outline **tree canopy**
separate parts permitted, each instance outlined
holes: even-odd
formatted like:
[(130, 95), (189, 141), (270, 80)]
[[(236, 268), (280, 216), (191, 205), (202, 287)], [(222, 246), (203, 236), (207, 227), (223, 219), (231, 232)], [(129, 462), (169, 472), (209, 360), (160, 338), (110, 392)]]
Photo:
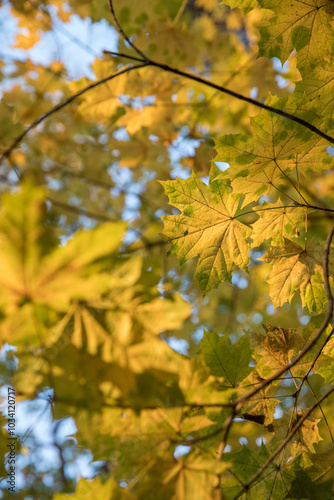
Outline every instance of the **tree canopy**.
[[(334, 333), (332, 292), (334, 268), (334, 114), (334, 2), (328, 0), (41, 0), (0, 2), (3, 26), (13, 25), (1, 57), (0, 144), (0, 299), (1, 467), (0, 498), (51, 500), (235, 500), (332, 499), (334, 488)], [(84, 75), (71, 67), (68, 45), (87, 52), (93, 62)], [(107, 32), (101, 51), (83, 35), (86, 24), (96, 33)], [(60, 34), (68, 41), (65, 47), (57, 45)]]

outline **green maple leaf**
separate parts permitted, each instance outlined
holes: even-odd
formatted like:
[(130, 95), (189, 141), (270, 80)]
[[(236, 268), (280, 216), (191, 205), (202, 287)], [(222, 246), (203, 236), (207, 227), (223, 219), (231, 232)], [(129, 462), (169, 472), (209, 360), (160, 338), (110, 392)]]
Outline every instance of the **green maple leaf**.
[(305, 342), (304, 338), (294, 329), (285, 329), (270, 325), (263, 325), (266, 332), (266, 336), (256, 332), (250, 332), (250, 344), (254, 351), (254, 355), (253, 356), (257, 362), (256, 369), (259, 374), (262, 378), (265, 378), (284, 366), (286, 366), (296, 353), (304, 346)]
[[(289, 99), (289, 102), (294, 109), (309, 109), (326, 117), (327, 122), (320, 127), (324, 131), (333, 129), (333, 124), (332, 120), (328, 120), (328, 117), (333, 119), (334, 111), (334, 101), (333, 97), (334, 87), (334, 74), (333, 63), (329, 64), (318, 64), (313, 67), (304, 75), (302, 80), (297, 82), (295, 90)], [(317, 167), (316, 163), (312, 166)], [(322, 168), (329, 168), (325, 166)]]
[(260, 6), (265, 9), (269, 9), (274, 12), (260, 24), (261, 39), (259, 45), (260, 54), (269, 57), (278, 57), (283, 64), (288, 58), (291, 52), (296, 48), (298, 55), (298, 65), (303, 75), (308, 73), (309, 68), (320, 61), (332, 59), (334, 42), (331, 16), (334, 10), (333, 3), (326, 0), (259, 0)]
[(253, 9), (258, 5), (258, 1), (256, 0), (224, 0), (223, 4), (229, 5), (232, 9), (236, 8), (240, 8), (245, 14), (247, 13)]
[(249, 345), (249, 340), (247, 336), (242, 336), (236, 344), (232, 344), (227, 334), (220, 336), (213, 332), (204, 332), (204, 336), (201, 345), (201, 349), (204, 355), (204, 359), (212, 374), (217, 377), (223, 377), (228, 386), (235, 387), (239, 382), (243, 380), (251, 373), (252, 369), (249, 365), (251, 358), (252, 351)]
[(284, 244), (284, 238), (299, 237), (299, 223), (303, 222), (307, 208), (301, 207), (285, 207), (280, 200), (275, 204), (265, 203), (262, 205), (263, 209), (255, 211), (260, 217), (253, 225), (253, 233), (252, 237), (253, 241), (253, 246), (258, 246), (266, 240), (271, 239), (274, 245), (279, 245)]
[(333, 362), (329, 364), (327, 364), (318, 370), (317, 373), (319, 373), (324, 379), (327, 383), (333, 384), (334, 382), (334, 367)]
[(323, 260), (325, 242), (318, 244), (314, 238), (307, 245), (306, 250), (291, 241), (284, 245), (271, 247), (260, 260), (272, 264), (273, 268), (267, 280), (270, 286), (269, 294), (275, 307), (281, 306), (286, 302), (291, 302), (292, 298), (297, 291), (300, 291), (303, 308), (305, 305), (311, 311), (316, 311), (320, 312), (323, 308), (327, 298), (324, 287), (322, 264)]
[(69, 495), (64, 493), (55, 493), (54, 500), (84, 500), (88, 498), (103, 498), (125, 500), (130, 498), (127, 492), (124, 488), (120, 487), (114, 478), (109, 478), (106, 482), (98, 476), (93, 479), (94, 480), (81, 478), (78, 483), (75, 491), (73, 495)]
[(265, 474), (249, 489), (245, 489), (243, 485), (248, 483), (266, 461), (269, 456), (269, 452), (262, 443), (259, 454), (253, 451), (244, 446), (240, 452), (224, 454), (222, 460), (230, 463), (231, 467), (224, 475), (222, 482), (222, 489), (225, 500), (234, 500), (238, 494), (242, 500), (255, 500), (267, 498), (273, 500), (282, 500), (285, 496), (287, 487), (293, 478), (289, 472), (289, 466), (283, 465), (278, 466), (279, 462), (272, 462), (268, 467)]
[[(299, 154), (305, 155), (305, 151), (310, 150), (309, 154), (313, 154), (314, 139), (311, 133), (298, 124), (263, 109), (260, 114), (251, 120), (253, 134), (226, 135), (216, 139), (216, 149), (218, 154), (214, 161), (228, 162), (231, 166), (219, 176), (223, 179), (231, 179), (233, 192), (245, 195), (244, 204), (256, 201), (263, 195), (267, 194), (270, 187), (293, 182), (287, 177), (295, 166)], [(280, 109), (285, 109), (286, 103), (286, 98), (270, 97), (265, 103)], [(309, 159), (308, 155), (298, 164), (302, 171), (304, 163), (308, 163)], [(324, 153), (327, 145), (323, 141), (322, 146)], [(313, 114), (306, 117), (314, 119)]]
[[(291, 486), (285, 498), (290, 498), (296, 500), (307, 500), (311, 498), (325, 500), (332, 500), (333, 496), (333, 478), (331, 477), (318, 481), (314, 481), (312, 474), (308, 471), (303, 470), (299, 470), (295, 478), (291, 484)], [(327, 476), (329, 475), (327, 470), (324, 467), (323, 473), (327, 472)]]
[(231, 280), (233, 270), (235, 266), (245, 270), (250, 262), (249, 258), (247, 238), (250, 234), (250, 230), (246, 225), (239, 222), (236, 217), (238, 213), (238, 200), (231, 195), (230, 189), (223, 180), (212, 180), (207, 187), (196, 175), (192, 174), (188, 180), (178, 179), (171, 181), (161, 182), (170, 200), (171, 204), (181, 210), (183, 214), (162, 217), (164, 224), (164, 230), (162, 234), (173, 243), (170, 253), (177, 256), (181, 263), (198, 256), (196, 274), (201, 290), (205, 293), (218, 286), (222, 281)]
[(218, 475), (222, 473), (228, 467), (225, 463), (199, 457), (198, 458), (190, 456), (180, 460), (178, 464), (171, 468), (166, 474), (164, 480), (164, 484), (168, 484), (171, 480), (175, 480), (175, 494), (171, 500), (192, 500), (195, 498), (199, 500), (211, 500), (214, 488), (218, 485)]
[(304, 453), (302, 456), (298, 456), (292, 463), (293, 471), (295, 478), (291, 484), (287, 497), (300, 500), (307, 500), (310, 498), (320, 498), (324, 500), (331, 500), (332, 496), (334, 476), (333, 474), (334, 466), (333, 453), (320, 454), (314, 455)]
[[(273, 385), (268, 385), (262, 389), (248, 400), (242, 411), (242, 417), (246, 420), (253, 421), (259, 424), (266, 426), (270, 425), (275, 419), (274, 415), (276, 410), (276, 406), (280, 403), (280, 400), (276, 399), (273, 395), (276, 389)], [(257, 372), (253, 371), (244, 381), (241, 386), (245, 385), (245, 390), (249, 391), (250, 385), (255, 387), (264, 380), (259, 376)], [(255, 369), (258, 370), (258, 364)], [(252, 356), (256, 359), (255, 355)]]

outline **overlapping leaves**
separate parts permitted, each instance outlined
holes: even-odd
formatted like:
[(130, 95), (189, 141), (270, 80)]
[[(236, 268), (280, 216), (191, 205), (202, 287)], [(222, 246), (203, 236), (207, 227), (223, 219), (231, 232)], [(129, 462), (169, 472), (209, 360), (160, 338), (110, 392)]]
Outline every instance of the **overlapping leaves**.
[[(198, 295), (196, 286), (188, 285), (191, 263), (183, 275), (175, 265), (161, 281), (161, 268), (139, 254), (129, 255), (126, 243), (119, 251), (126, 225), (121, 221), (78, 232), (61, 218), (54, 229), (54, 214), (43, 190), (27, 185), (13, 195), (4, 196), (0, 221), (1, 340), (16, 344), (18, 367), (11, 378), (21, 398), (35, 397), (40, 389), (52, 387), (55, 399), (54, 418), (75, 417), (78, 443), (87, 447), (113, 471), (113, 479), (80, 481), (73, 499), (85, 497), (187, 499), (213, 500), (216, 496), (257, 498), (329, 498), (333, 483), (332, 461), (327, 448), (325, 458), (312, 456), (321, 444), (325, 424), (312, 414), (305, 419), (281, 454), (263, 469), (269, 457), (303, 417), (311, 399), (321, 392), (323, 383), (333, 384), (333, 345), (330, 326), (304, 358), (289, 370), (289, 365), (317, 332), (323, 316), (314, 317), (305, 331), (287, 326), (293, 315), (277, 312), (285, 328), (271, 325), (246, 330), (271, 312), (264, 294), (265, 268), (269, 268), (269, 295), (275, 308), (296, 303), (299, 317), (302, 313), (298, 301), (313, 315), (324, 311), (327, 302), (322, 265), (328, 224), (321, 211), (328, 201), (327, 215), (331, 218), (330, 177), (321, 172), (334, 164), (326, 141), (290, 120), (266, 110), (249, 120), (245, 103), (230, 101), (195, 81), (180, 84), (174, 76), (149, 67), (99, 87), (81, 99), (75, 125), (65, 113), (38, 134), (10, 159), (32, 175), (35, 181), (51, 188), (58, 179), (58, 201), (71, 200), (72, 215), (81, 200), (104, 217), (106, 212), (120, 218), (127, 209), (127, 190), (137, 183), (139, 214), (133, 225), (136, 233), (157, 238), (157, 213), (146, 193), (166, 212), (166, 200), (151, 187), (153, 175), (169, 180), (176, 138), (202, 140), (189, 155), (180, 150), (181, 163), (205, 176), (213, 151), (205, 148), (210, 136), (227, 134), (216, 140), (218, 160), (231, 165), (224, 173), (213, 165), (208, 186), (197, 176), (163, 182), (174, 214), (164, 217), (164, 235), (172, 244), (171, 252), (182, 262), (197, 258), (196, 276), (204, 294), (231, 279), (234, 270), (250, 271), (249, 296), (258, 313), (252, 315), (243, 303), (243, 314), (231, 316), (240, 291), (228, 285), (208, 297), (216, 306), (207, 307), (206, 322), (214, 315), (216, 324), (225, 319), (230, 331), (204, 332), (200, 351), (190, 359), (169, 348), (169, 331), (189, 340), (189, 347), (195, 353), (202, 324), (191, 341), (198, 315), (202, 319), (198, 300), (190, 323), (190, 306), (174, 289), (184, 290), (189, 301)], [(266, 99), (269, 89), (285, 98), (269, 97), (265, 103), (298, 116), (327, 133), (332, 133), (333, 91), (333, 4), (324, 0), (227, 0), (226, 5), (245, 10), (246, 18), (215, 0), (134, 2), (120, 0), (115, 7), (120, 22), (133, 41), (154, 59), (184, 67), (247, 95), (257, 94), (260, 101)], [(5, 149), (23, 128), (15, 119), (21, 114), (28, 123), (47, 110), (49, 99), (44, 90), (58, 89), (53, 76), (49, 87), (43, 70), (35, 70), (39, 77), (25, 76), (25, 85), (34, 87), (36, 98), (43, 96), (41, 107), (33, 106), (29, 89), (15, 88), (5, 94), (2, 144)], [(39, 40), (33, 26), (40, 16), (44, 31), (52, 26), (44, 5), (13, 2), (21, 26), (23, 12), (28, 20), (27, 33), (17, 37), (17, 44), (27, 48)], [(67, 5), (57, 1), (58, 15), (67, 20), (69, 8), (83, 18), (110, 20), (107, 3), (71, 0)], [(300, 73), (284, 74), (287, 89), (277, 87), (270, 57), (278, 57), (283, 64), (292, 52)], [(225, 438), (237, 449), (240, 426), (251, 445), (215, 460)], [(98, 60), (92, 67), (98, 79), (119, 68), (119, 57), (116, 64)], [(115, 172), (118, 166), (131, 167), (130, 179), (118, 189)], [(247, 399), (248, 390), (257, 388), (266, 378), (283, 369), (285, 373)], [(298, 394), (298, 384), (309, 368), (316, 376), (306, 381)], [(246, 396), (247, 401), (235, 416), (233, 401)], [(78, 160), (77, 150), (89, 144), (94, 147)], [(147, 242), (146, 252), (159, 248), (161, 241)], [(77, 149), (73, 156), (66, 155), (73, 136)], [(13, 104), (21, 98), (26, 103), (12, 114)], [(73, 236), (68, 242), (60, 245), (59, 233)], [(265, 437), (268, 445), (255, 452), (255, 445)], [(17, 64), (16, 77), (30, 70)], [(184, 457), (178, 457), (178, 445), (187, 446)], [(130, 250), (141, 248), (144, 241), (135, 241)], [(327, 179), (327, 200), (320, 199)], [(223, 435), (230, 417), (233, 427)], [(87, 81), (71, 85), (77, 91)], [(241, 213), (239, 206), (253, 203)], [(258, 250), (265, 252), (260, 265)], [(60, 86), (66, 96), (67, 81)], [(109, 163), (115, 178), (110, 182)], [(251, 297), (255, 288), (262, 297)], [(252, 63), (259, 51), (262, 58)], [(240, 323), (247, 324), (242, 335)], [(122, 44), (120, 50), (132, 50)], [(260, 476), (248, 486), (258, 472)]]

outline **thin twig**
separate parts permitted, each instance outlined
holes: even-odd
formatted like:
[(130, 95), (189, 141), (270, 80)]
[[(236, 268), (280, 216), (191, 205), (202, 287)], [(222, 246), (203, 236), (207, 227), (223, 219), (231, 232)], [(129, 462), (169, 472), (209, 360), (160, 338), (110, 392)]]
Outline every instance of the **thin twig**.
[(123, 38), (137, 53), (140, 57), (150, 65), (197, 82), (220, 91), (221, 92), (276, 114), (289, 119), (303, 126), (323, 138), (334, 144), (334, 138), (323, 132), (313, 125), (299, 117), (285, 111), (267, 105), (256, 100), (238, 93), (198, 76), (172, 67), (167, 64), (158, 62), (148, 58), (129, 38), (125, 33), (120, 24), (116, 16), (113, 5), (113, 0), (108, 0), (110, 11), (116, 27), (118, 31)]
[(129, 55), (124, 53), (116, 52), (108, 50), (103, 50), (103, 53), (109, 55), (126, 58), (130, 60), (132, 60), (140, 62), (145, 62), (145, 60), (144, 59)]
[(294, 396), (297, 399), (299, 393), (303, 385), (307, 379), (312, 370), (326, 345), (332, 337), (334, 332), (334, 328), (333, 327), (330, 333), (319, 350), (312, 362), (306, 373), (303, 377), (300, 383)]
[(124, 68), (110, 75), (87, 86), (68, 98), (64, 101), (55, 106), (45, 113), (38, 118), (21, 133), (14, 141), (9, 148), (6, 149), (2, 154), (0, 158), (0, 163), (11, 154), (11, 153), (21, 142), (30, 131), (34, 129), (47, 118), (56, 112), (60, 110), (88, 91), (121, 75), (129, 72), (136, 69), (141, 68), (148, 65), (146, 62), (142, 64)]
[(230, 416), (229, 416), (224, 425), (226, 427), (223, 439), (220, 444), (219, 447), (217, 455), (217, 460), (221, 460), (223, 454), (226, 446), (228, 437), (232, 427), (234, 418), (236, 413), (235, 409)]
[[(321, 412), (326, 425), (330, 435), (332, 443), (334, 444), (334, 438), (329, 424), (327, 418), (321, 405), (319, 403), (319, 408)], [(315, 400), (317, 400), (317, 398), (316, 394), (309, 381), (307, 379), (307, 384), (312, 393), (313, 397), (314, 395)]]
[(309, 350), (313, 347), (327, 327), (332, 317), (333, 311), (333, 299), (329, 283), (329, 261), (330, 247), (334, 232), (334, 226), (333, 226), (328, 236), (326, 243), (324, 255), (323, 270), (326, 294), (328, 299), (328, 308), (326, 316), (316, 335), (312, 338), (293, 360), (270, 377), (262, 381), (260, 385), (252, 390), (244, 396), (234, 402), (235, 408), (237, 412), (242, 408), (246, 401), (269, 384), (275, 380), (288, 370), (289, 370), (298, 363)]
[[(252, 478), (244, 487), (245, 490), (249, 490), (249, 489), (254, 483), (262, 474), (266, 469), (281, 452), (286, 446), (304, 422), (314, 410), (318, 406), (334, 391), (334, 387), (333, 387), (325, 393), (319, 400), (314, 403), (298, 421), (288, 435), (282, 442), (278, 448), (275, 451)], [(241, 491), (235, 496), (233, 500), (235, 500), (241, 496), (245, 491)]]
[(118, 218), (114, 218), (114, 219), (106, 215), (93, 212), (80, 207), (78, 207), (56, 200), (52, 198), (48, 197), (47, 200), (55, 206), (56, 206), (65, 210), (65, 211), (74, 213), (77, 215), (86, 216), (86, 217), (102, 221), (103, 222), (116, 222), (120, 219)]
[(120, 34), (123, 38), (135, 51), (140, 56), (142, 60), (149, 62), (149, 60), (142, 51), (135, 46), (125, 33), (119, 23), (114, 11), (113, 2), (112, 0), (108, 0), (109, 9), (114, 22), (117, 29)]

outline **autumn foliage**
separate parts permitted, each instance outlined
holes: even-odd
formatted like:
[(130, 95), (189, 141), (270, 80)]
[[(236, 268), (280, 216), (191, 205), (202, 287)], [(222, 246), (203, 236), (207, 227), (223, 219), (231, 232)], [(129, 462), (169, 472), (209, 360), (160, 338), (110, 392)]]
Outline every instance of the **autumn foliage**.
[[(0, 373), (3, 397), (9, 385), (15, 390), (17, 407), (17, 499), (66, 500), (235, 500), (332, 499), (334, 495), (334, 348), (333, 305), (334, 123), (334, 3), (330, 0), (119, 0), (37, 0), (30, 2), (14, 0), (6, 4), (18, 27), (12, 47), (26, 51), (26, 58), (1, 62), (0, 71), (4, 84), (0, 106), (1, 198), (0, 223)], [(65, 28), (74, 15), (96, 24), (114, 26), (119, 35), (117, 50), (106, 38), (104, 52), (94, 59), (89, 77), (75, 78), (60, 58), (44, 66), (33, 61), (28, 50), (39, 46), (42, 38)], [(8, 473), (8, 407), (4, 397), (1, 416), (2, 477)], [(0, 498), (10, 498), (4, 478), (0, 490)], [(74, 43), (85, 45), (77, 34)]]

